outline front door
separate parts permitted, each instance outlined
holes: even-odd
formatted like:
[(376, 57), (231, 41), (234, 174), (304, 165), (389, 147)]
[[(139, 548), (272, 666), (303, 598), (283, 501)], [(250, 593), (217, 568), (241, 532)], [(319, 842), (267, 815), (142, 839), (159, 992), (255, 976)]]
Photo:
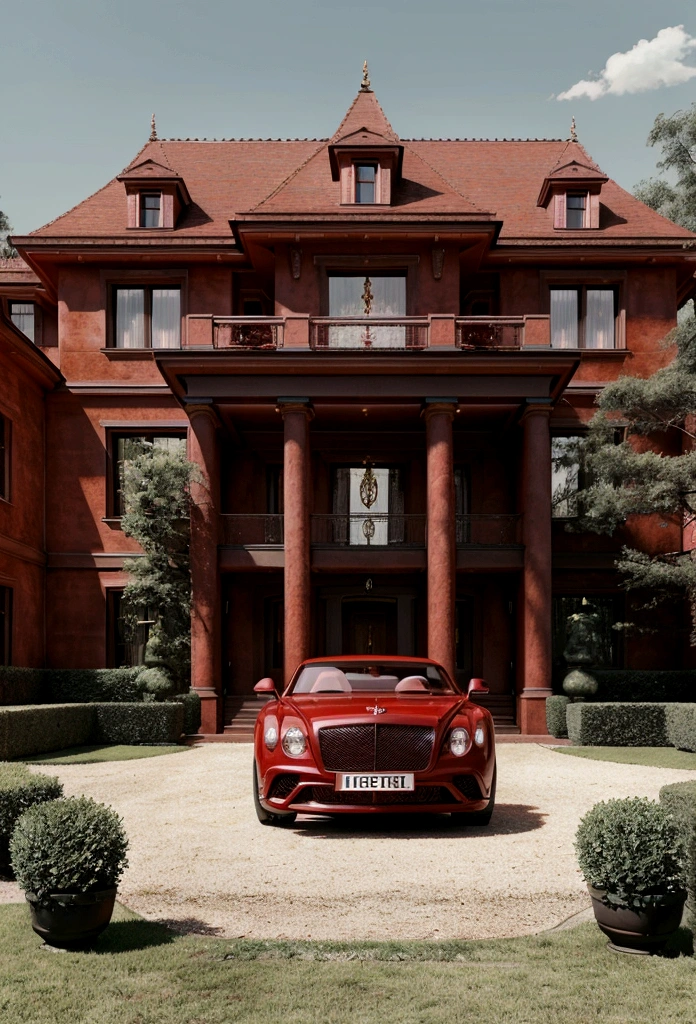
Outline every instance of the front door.
[(344, 600), (342, 610), (343, 654), (370, 654), (393, 655), (397, 650), (397, 599), (372, 599), (370, 600)]

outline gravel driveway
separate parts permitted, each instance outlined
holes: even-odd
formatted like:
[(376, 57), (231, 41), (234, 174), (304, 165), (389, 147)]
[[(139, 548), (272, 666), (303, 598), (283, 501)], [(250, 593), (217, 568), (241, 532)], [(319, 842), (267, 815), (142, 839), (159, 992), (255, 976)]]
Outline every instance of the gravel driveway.
[(451, 827), (448, 818), (298, 820), (292, 829), (267, 828), (257, 824), (251, 797), (251, 744), (208, 744), (179, 755), (125, 762), (43, 768), (61, 778), (67, 795), (84, 793), (113, 806), (123, 817), (131, 841), (130, 866), (121, 885), (120, 900), (146, 917), (167, 922), (179, 930), (232, 937), (341, 939), (476, 938), (520, 935), (552, 927), (590, 904), (577, 869), (572, 844), (579, 817), (597, 800), (618, 796), (641, 795), (656, 798), (663, 784), (696, 777), (694, 772), (611, 764), (567, 756), (535, 744), (501, 744), (498, 748), (498, 805), (488, 828)]

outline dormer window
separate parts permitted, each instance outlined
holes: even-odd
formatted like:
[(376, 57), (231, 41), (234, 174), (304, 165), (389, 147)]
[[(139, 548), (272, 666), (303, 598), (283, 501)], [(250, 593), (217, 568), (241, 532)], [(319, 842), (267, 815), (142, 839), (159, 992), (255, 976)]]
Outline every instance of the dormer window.
[(157, 228), (161, 226), (161, 219), (162, 197), (161, 193), (141, 193), (140, 198), (140, 227), (147, 228)]
[(375, 204), (376, 198), (377, 168), (375, 164), (355, 164), (355, 202), (358, 204)]
[(587, 193), (570, 193), (566, 195), (566, 220), (565, 227), (568, 229), (580, 229), (586, 227), (586, 217)]

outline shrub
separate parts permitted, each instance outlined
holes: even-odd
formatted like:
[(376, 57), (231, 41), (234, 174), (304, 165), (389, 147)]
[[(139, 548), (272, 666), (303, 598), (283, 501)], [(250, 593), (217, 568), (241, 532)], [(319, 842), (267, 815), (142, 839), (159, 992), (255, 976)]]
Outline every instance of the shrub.
[(176, 743), (181, 736), (184, 722), (184, 705), (180, 702), (117, 704), (103, 704), (95, 705), (96, 719), (94, 742), (117, 744), (159, 744)]
[(142, 689), (143, 695), (151, 695), (153, 699), (163, 701), (172, 696), (176, 688), (171, 676), (164, 670), (158, 667), (151, 667), (142, 670), (137, 677), (137, 683)]
[(52, 702), (60, 703), (130, 702), (142, 700), (144, 685), (137, 680), (142, 669), (136, 668), (100, 669), (55, 669), (47, 670), (50, 686), (50, 698)]
[(670, 784), (661, 788), (659, 795), (660, 802), (667, 811), (672, 814), (679, 827), (686, 854), (686, 871), (688, 898), (689, 907), (692, 914), (696, 913), (696, 780)]
[(568, 705), (566, 713), (569, 739), (576, 745), (637, 746), (671, 746), (667, 731), (666, 705), (662, 703), (575, 703)]
[(546, 699), (546, 718), (547, 728), (550, 735), (557, 738), (567, 738), (568, 734), (566, 719), (566, 710), (567, 706), (570, 702), (570, 698), (566, 696), (551, 696)]
[(46, 752), (63, 748), (88, 744), (94, 731), (95, 714), (94, 705), (84, 704), (49, 705), (0, 708), (0, 760), (10, 760), (31, 754)]
[(675, 703), (667, 706), (667, 726), (670, 742), (675, 748), (696, 752), (696, 704), (687, 704)]
[(201, 724), (201, 700), (199, 694), (192, 690), (178, 697), (184, 708), (184, 714), (183, 733), (186, 735), (192, 735), (199, 732)]
[(597, 699), (602, 702), (688, 702), (696, 700), (696, 670), (627, 670), (597, 670), (592, 672), (599, 684)]
[(0, 705), (23, 705), (44, 703), (50, 701), (50, 690), (48, 678), (46, 672), (41, 669), (10, 666), (0, 666)]
[(582, 818), (576, 834), (575, 846), (581, 870), (588, 884), (605, 893), (604, 901), (618, 907), (641, 908), (652, 902), (652, 897), (684, 892), (686, 880), (684, 846), (679, 826), (672, 816), (656, 802), (643, 798), (627, 798), (598, 803)]
[(56, 777), (32, 773), (25, 765), (9, 763), (0, 763), (0, 873), (7, 874), (9, 870), (9, 841), (19, 816), (31, 806), (61, 797), (63, 793), (63, 787)]
[(52, 893), (78, 893), (97, 892), (116, 887), (127, 864), (126, 854), (128, 843), (121, 820), (113, 810), (87, 797), (56, 800), (30, 808), (20, 817), (10, 842), (12, 863), (19, 886), (42, 902), (46, 902)]

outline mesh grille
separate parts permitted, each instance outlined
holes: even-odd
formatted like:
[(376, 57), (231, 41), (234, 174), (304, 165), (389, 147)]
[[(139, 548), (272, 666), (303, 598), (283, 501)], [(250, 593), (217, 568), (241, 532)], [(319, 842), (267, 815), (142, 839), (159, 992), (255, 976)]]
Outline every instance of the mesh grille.
[(273, 780), (269, 794), (269, 799), (276, 798), (285, 799), (295, 788), (299, 781), (299, 776), (294, 774), (281, 774)]
[(381, 805), (445, 804), (457, 803), (455, 799), (445, 787), (418, 787), (412, 792), (337, 792), (327, 786), (313, 787), (308, 791), (308, 798), (319, 804), (332, 805), (368, 806)]
[(424, 771), (428, 766), (433, 746), (435, 731), (431, 727), (369, 724), (363, 725), (330, 727), (319, 730), (319, 739), (322, 757), (326, 770), (341, 772), (407, 771)]
[(454, 778), (454, 784), (459, 791), (467, 798), (471, 800), (481, 800), (483, 797), (478, 782), (475, 777), (468, 775), (459, 775)]

